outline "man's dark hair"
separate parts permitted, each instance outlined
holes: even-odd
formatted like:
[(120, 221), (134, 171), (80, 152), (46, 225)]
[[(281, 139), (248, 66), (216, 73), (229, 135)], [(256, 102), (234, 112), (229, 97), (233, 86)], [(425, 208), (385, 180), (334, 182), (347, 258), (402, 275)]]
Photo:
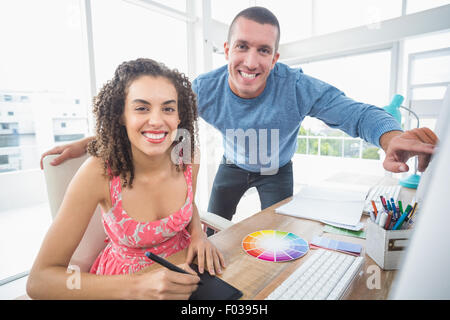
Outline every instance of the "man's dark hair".
[(234, 25), (238, 18), (243, 17), (261, 24), (269, 24), (275, 26), (277, 29), (278, 33), (275, 45), (275, 51), (277, 53), (280, 39), (280, 26), (277, 18), (272, 12), (267, 9), (263, 7), (256, 6), (254, 7), (250, 7), (243, 10), (236, 15), (231, 24), (229, 28), (228, 35), (228, 42), (230, 43), (232, 33)]

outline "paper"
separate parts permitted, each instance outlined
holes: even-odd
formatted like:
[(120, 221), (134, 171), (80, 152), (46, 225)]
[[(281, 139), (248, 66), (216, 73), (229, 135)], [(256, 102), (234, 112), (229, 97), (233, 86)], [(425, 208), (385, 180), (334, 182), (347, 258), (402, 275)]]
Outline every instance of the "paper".
[(354, 255), (360, 255), (362, 249), (362, 245), (341, 241), (335, 240), (324, 237), (316, 237), (310, 242), (310, 246), (313, 248), (315, 247), (338, 251)]
[(325, 225), (323, 229), (323, 232), (332, 233), (346, 236), (353, 237), (362, 238), (366, 239), (366, 235), (365, 231), (355, 231), (339, 228), (329, 225)]
[(332, 188), (312, 186), (307, 186), (295, 195), (291, 201), (275, 210), (278, 213), (303, 218), (320, 221), (324, 220), (328, 222), (343, 224), (351, 226), (355, 226), (359, 223), (364, 205), (364, 200), (367, 192), (362, 191), (355, 191), (343, 190)]
[(354, 225), (350, 225), (335, 223), (329, 221), (323, 220), (322, 221), (323, 223), (337, 228), (345, 229), (353, 231), (359, 231), (363, 229), (364, 228), (364, 224), (361, 222), (353, 226)]

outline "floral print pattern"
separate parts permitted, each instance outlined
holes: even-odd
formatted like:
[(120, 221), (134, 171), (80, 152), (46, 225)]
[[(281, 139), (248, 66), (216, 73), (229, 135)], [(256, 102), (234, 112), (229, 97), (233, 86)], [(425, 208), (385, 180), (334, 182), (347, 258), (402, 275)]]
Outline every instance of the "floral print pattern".
[(129, 274), (134, 273), (154, 263), (145, 256), (145, 251), (150, 251), (162, 257), (167, 257), (189, 246), (190, 242), (190, 236), (186, 229), (192, 217), (193, 203), (192, 178), (192, 166), (188, 165), (184, 173), (188, 188), (186, 200), (183, 206), (176, 212), (167, 217), (159, 220), (147, 222), (139, 222), (128, 216), (122, 206), (122, 199), (120, 177), (114, 177), (110, 182), (110, 192), (112, 204), (112, 208), (107, 212), (102, 212), (102, 220), (105, 231), (107, 235), (105, 242), (109, 242), (99, 255), (92, 266), (90, 272), (100, 275)]

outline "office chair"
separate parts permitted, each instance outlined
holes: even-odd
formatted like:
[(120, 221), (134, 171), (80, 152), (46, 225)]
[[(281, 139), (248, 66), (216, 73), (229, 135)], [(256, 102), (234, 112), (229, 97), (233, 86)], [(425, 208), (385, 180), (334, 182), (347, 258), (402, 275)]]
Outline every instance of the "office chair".
[[(76, 172), (89, 155), (85, 155), (81, 157), (68, 160), (56, 167), (49, 164), (58, 155), (48, 155), (43, 160), (44, 174), (47, 187), (47, 191), (52, 218), (54, 219), (58, 211), (69, 183)], [(103, 228), (100, 205), (95, 211), (80, 243), (73, 255), (69, 264), (79, 266), (81, 272), (88, 272), (92, 264), (100, 252), (106, 245), (105, 241), (106, 235)], [(211, 228), (218, 232), (232, 226), (232, 222), (212, 213), (199, 211), (201, 223), (205, 226)]]

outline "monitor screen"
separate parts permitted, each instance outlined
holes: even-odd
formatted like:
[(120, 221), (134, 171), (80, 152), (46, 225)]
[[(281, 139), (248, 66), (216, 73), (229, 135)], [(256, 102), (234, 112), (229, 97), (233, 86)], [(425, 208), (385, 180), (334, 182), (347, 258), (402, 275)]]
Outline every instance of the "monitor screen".
[(450, 299), (450, 238), (449, 234), (450, 228), (450, 120), (450, 101), (448, 89), (439, 117), (439, 121), (442, 125), (438, 134), (440, 141), (428, 172), (428, 179), (420, 182), (423, 194), (423, 199), (415, 224), (413, 234), (403, 261), (400, 267), (399, 273), (392, 287), (390, 298), (395, 299)]
[[(450, 124), (449, 117), (450, 119), (450, 87), (449, 85), (444, 96), (442, 105), (436, 124), (434, 131), (439, 138), (441, 138)], [(416, 194), (416, 201), (421, 205), (424, 198), (428, 189), (428, 185), (432, 179), (434, 173), (435, 161), (431, 161), (431, 162), (427, 169), (423, 172), (421, 176), (420, 183), (418, 186)]]

